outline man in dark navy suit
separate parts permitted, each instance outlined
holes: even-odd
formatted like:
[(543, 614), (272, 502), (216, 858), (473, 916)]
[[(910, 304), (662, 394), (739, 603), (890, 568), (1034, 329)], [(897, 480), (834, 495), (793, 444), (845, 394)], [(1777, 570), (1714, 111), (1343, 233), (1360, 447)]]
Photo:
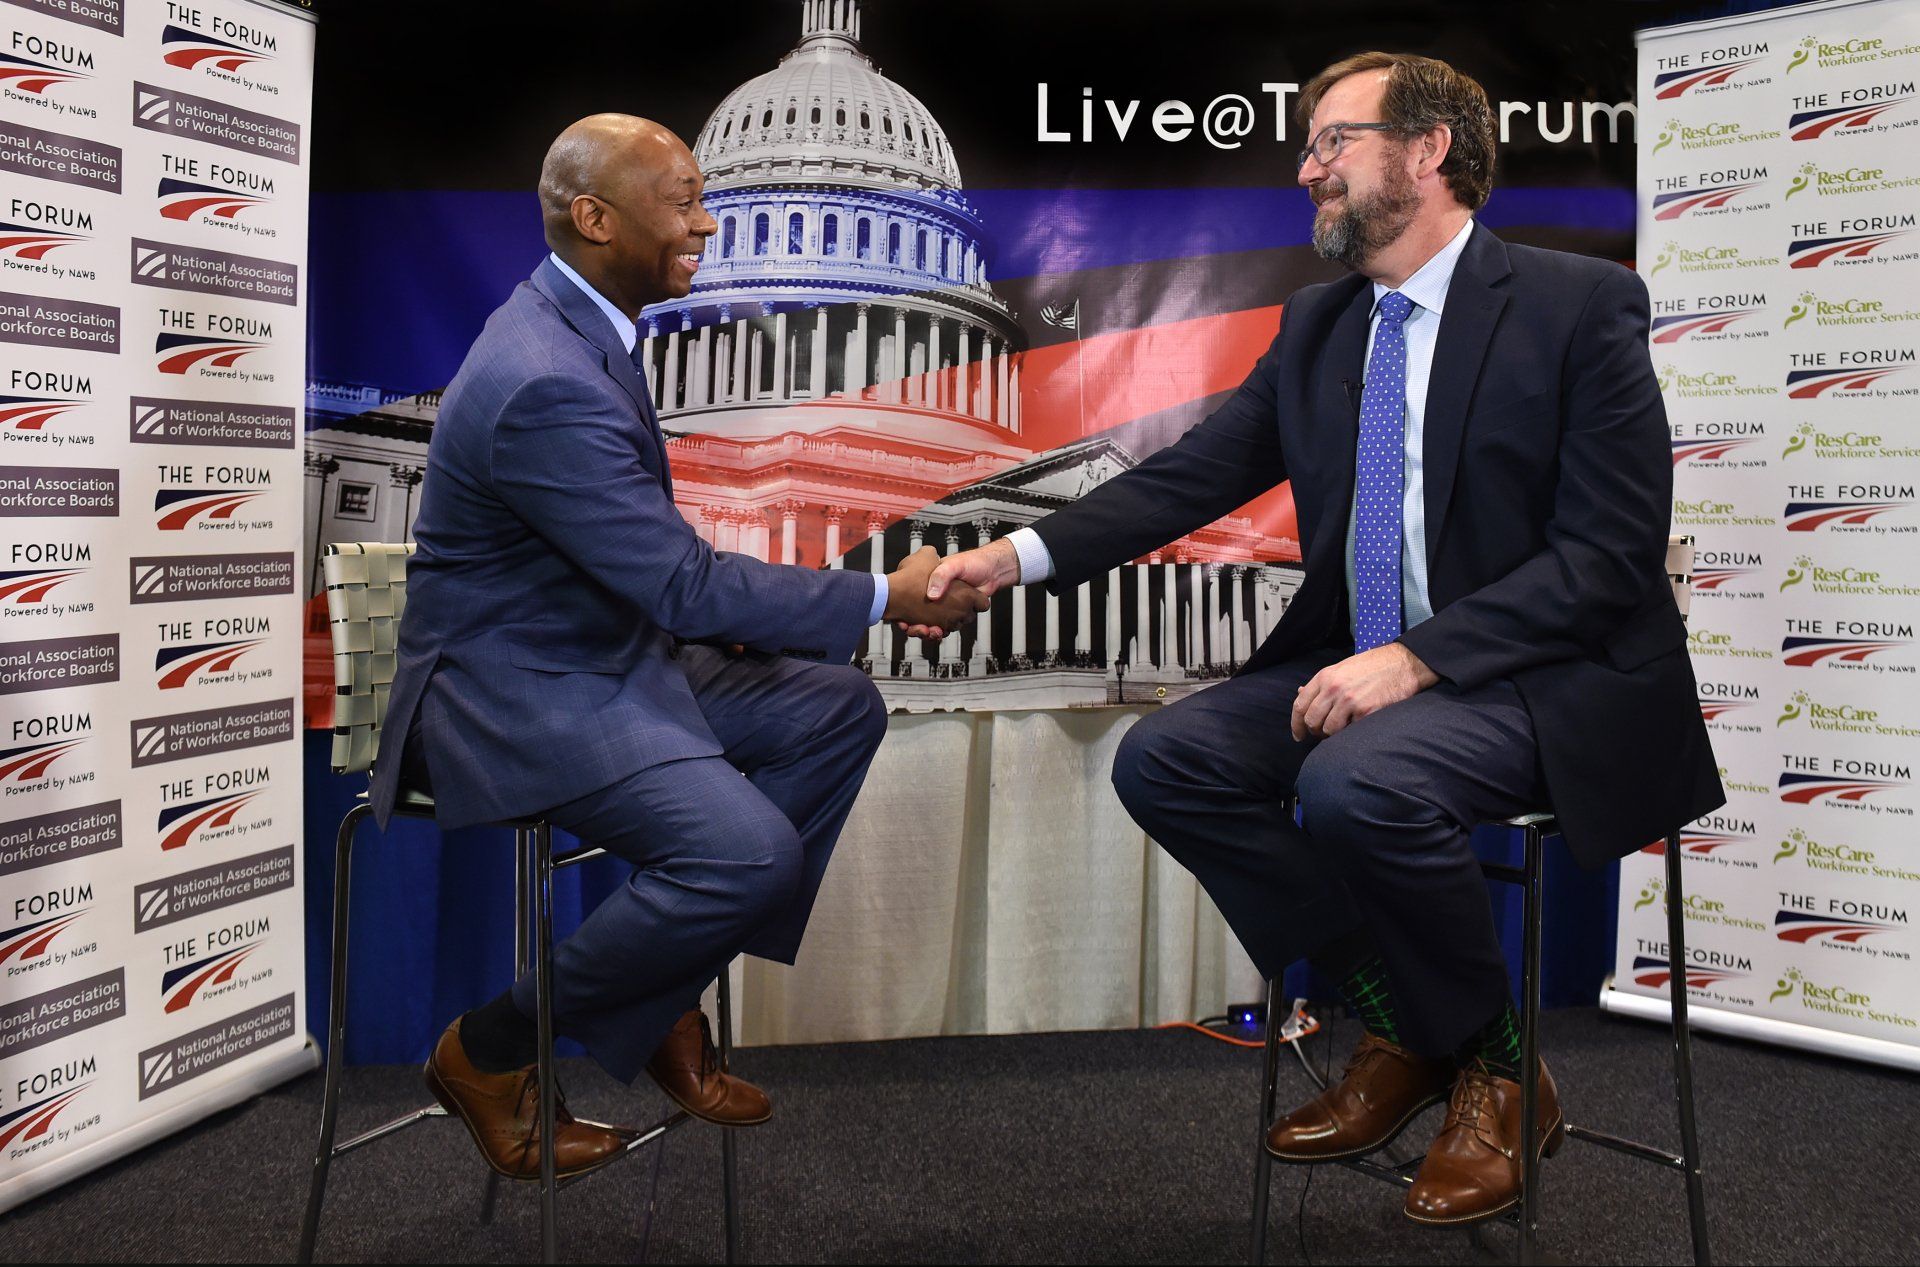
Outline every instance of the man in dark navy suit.
[[(371, 796), (383, 825), (402, 787), (432, 788), (440, 824), (450, 827), (536, 814), (634, 864), (634, 873), (554, 953), (555, 1024), (623, 1082), (645, 1070), (689, 1113), (730, 1126), (766, 1121), (771, 1105), (759, 1089), (717, 1072), (699, 995), (738, 952), (792, 963), (831, 850), (886, 726), (872, 682), (848, 663), (868, 625), (889, 617), (944, 631), (970, 619), (987, 601), (972, 589), (935, 601), (924, 596), (936, 552), (923, 549), (890, 577), (772, 565), (709, 548), (674, 507), (665, 442), (633, 351), (642, 307), (687, 294), (714, 221), (702, 205), (702, 177), (684, 143), (656, 123), (623, 115), (596, 115), (568, 127), (546, 154), (539, 189), (550, 256), (490, 319), (445, 395), (429, 451), (395, 679)], [(433, 1093), (469, 1126), (491, 1166), (513, 1177), (537, 1177), (534, 982), (529, 978), (447, 1027), (425, 1069)], [(555, 1141), (560, 1174), (577, 1174), (615, 1156), (624, 1141), (616, 1130), (562, 1116)]]
[[(1287, 1162), (1355, 1158), (1385, 1145), (1424, 1108), (1449, 1098), (1449, 1112), (1404, 1207), (1414, 1221), (1446, 1227), (1496, 1216), (1517, 1200), (1520, 1149), (1519, 1042), (1503, 957), (1468, 835), (1475, 823), (1551, 804), (1578, 859), (1606, 864), (1723, 803), (1663, 562), (1672, 486), (1664, 411), (1646, 347), (1649, 299), (1636, 275), (1610, 262), (1506, 244), (1472, 220), (1492, 185), (1492, 114), (1479, 84), (1434, 59), (1369, 52), (1331, 66), (1302, 90), (1298, 111), (1308, 139), (1297, 174), (1317, 205), (1313, 245), (1355, 275), (1293, 294), (1271, 347), (1232, 398), (1178, 442), (1030, 529), (940, 563), (929, 594), (958, 579), (988, 590), (1041, 580), (1069, 588), (1198, 528), (1290, 478), (1307, 572), (1276, 630), (1234, 677), (1143, 719), (1117, 752), (1113, 783), (1130, 813), (1204, 884), (1264, 974), (1306, 954), (1339, 983), (1367, 1030), (1339, 1082), (1274, 1125), (1268, 1147)], [(1552, 1082), (1543, 1073), (1541, 1136), (1526, 1145), (1550, 1152), (1564, 1128)]]

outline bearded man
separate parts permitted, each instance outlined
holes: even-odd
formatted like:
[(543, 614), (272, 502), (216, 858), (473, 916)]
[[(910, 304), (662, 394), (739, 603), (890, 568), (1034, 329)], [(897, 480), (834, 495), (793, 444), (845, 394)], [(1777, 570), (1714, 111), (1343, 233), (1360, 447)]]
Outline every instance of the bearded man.
[[(1411, 1220), (1448, 1227), (1497, 1216), (1517, 1201), (1520, 1175), (1520, 1041), (1504, 959), (1469, 835), (1477, 823), (1552, 805), (1573, 854), (1590, 867), (1609, 863), (1724, 802), (1664, 564), (1672, 480), (1664, 410), (1647, 349), (1649, 298), (1637, 276), (1611, 262), (1504, 243), (1472, 219), (1492, 187), (1494, 124), (1483, 88), (1441, 61), (1369, 52), (1330, 66), (1304, 88), (1297, 108), (1309, 139), (1297, 175), (1317, 206), (1313, 245), (1354, 275), (1293, 294), (1271, 347), (1231, 399), (1179, 441), (1060, 512), (934, 569), (929, 596), (963, 580), (988, 591), (1029, 582), (1070, 588), (1194, 531), (1290, 478), (1306, 568), (1303, 584), (1272, 634), (1234, 677), (1142, 719), (1116, 753), (1113, 783), (1132, 816), (1204, 885), (1264, 974), (1305, 955), (1333, 979), (1367, 1028), (1340, 1081), (1274, 1124), (1267, 1146), (1285, 1162), (1353, 1159), (1386, 1145), (1424, 1109), (1447, 1098), (1451, 1107), (1405, 1202)], [(1549, 1152), (1564, 1130), (1555, 1085), (1542, 1068), (1539, 1137), (1523, 1146)]]

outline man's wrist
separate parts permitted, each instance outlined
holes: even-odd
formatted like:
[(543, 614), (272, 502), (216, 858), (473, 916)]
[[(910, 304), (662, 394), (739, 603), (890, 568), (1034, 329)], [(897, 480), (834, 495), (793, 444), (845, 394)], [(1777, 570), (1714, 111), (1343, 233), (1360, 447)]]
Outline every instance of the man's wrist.
[(1402, 641), (1396, 640), (1389, 645), (1397, 647), (1403, 654), (1411, 670), (1420, 689), (1427, 689), (1438, 684), (1441, 679), (1415, 652)]

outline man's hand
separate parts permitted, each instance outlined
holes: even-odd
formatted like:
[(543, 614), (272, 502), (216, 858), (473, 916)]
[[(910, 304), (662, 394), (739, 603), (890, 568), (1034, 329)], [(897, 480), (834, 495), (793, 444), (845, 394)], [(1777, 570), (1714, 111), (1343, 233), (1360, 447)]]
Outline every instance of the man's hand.
[(1390, 642), (1322, 669), (1297, 692), (1290, 719), (1292, 738), (1304, 742), (1308, 737), (1327, 738), (1362, 717), (1411, 697), (1441, 680), (1422, 660), (1400, 642)]
[[(959, 552), (941, 559), (930, 575), (926, 589), (926, 599), (939, 600), (947, 596), (950, 589), (971, 587), (985, 597), (1019, 581), (1019, 559), (1010, 541), (1003, 537), (977, 549)], [(915, 637), (939, 637), (939, 631), (922, 624), (904, 620), (899, 625), (902, 632)], [(986, 604), (983, 599), (980, 610), (985, 610)]]
[(920, 548), (887, 577), (888, 596), (883, 618), (897, 622), (915, 636), (937, 639), (972, 622), (976, 615), (988, 607), (988, 597), (972, 585), (962, 582), (944, 586), (938, 595), (930, 589), (930, 580), (942, 558), (935, 549), (929, 546)]

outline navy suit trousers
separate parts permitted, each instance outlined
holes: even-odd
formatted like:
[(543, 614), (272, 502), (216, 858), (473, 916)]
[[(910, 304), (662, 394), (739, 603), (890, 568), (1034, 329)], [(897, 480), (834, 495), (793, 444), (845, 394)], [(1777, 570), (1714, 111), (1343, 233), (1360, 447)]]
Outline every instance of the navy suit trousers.
[[(1262, 973), (1277, 977), (1288, 964), (1351, 932), (1365, 930), (1379, 951), (1406, 1025), (1403, 1040), (1422, 1055), (1448, 1054), (1504, 1006), (1511, 995), (1487, 891), (1469, 842), (1474, 825), (1541, 807), (1544, 798), (1531, 719), (1516, 689), (1504, 680), (1466, 691), (1445, 682), (1355, 722), (1325, 740), (1294, 741), (1288, 724), (1295, 693), (1320, 669), (1352, 653), (1329, 649), (1222, 682), (1150, 715), (1128, 732), (1116, 755), (1112, 781), (1132, 817), (1205, 887)], [(1299, 797), (1299, 821), (1284, 805), (1289, 794)]]
[[(706, 647), (686, 646), (678, 655), (702, 714), (725, 754), (652, 765), (595, 792), (551, 809), (544, 815), (556, 826), (633, 864), (632, 875), (554, 949), (554, 1018), (557, 1032), (580, 1042), (611, 1075), (625, 1082), (636, 1078), (666, 1033), (734, 957), (743, 952), (792, 963), (833, 847), (886, 729), (884, 706), (871, 680), (857, 668), (754, 653), (738, 659)], [(514, 1002), (527, 1017), (535, 1016), (536, 982), (530, 973), (513, 985)]]

